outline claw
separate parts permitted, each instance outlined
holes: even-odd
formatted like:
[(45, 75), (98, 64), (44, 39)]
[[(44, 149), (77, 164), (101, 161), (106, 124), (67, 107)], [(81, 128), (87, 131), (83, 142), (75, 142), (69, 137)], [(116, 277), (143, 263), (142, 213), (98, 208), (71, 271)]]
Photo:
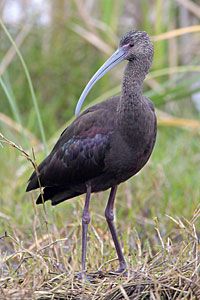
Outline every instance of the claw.
[(120, 268), (115, 271), (116, 270), (110, 270), (108, 273), (111, 275), (119, 275), (128, 276), (128, 273), (126, 269), (127, 268), (121, 267)]
[(96, 279), (100, 278), (104, 278), (106, 275), (100, 270), (98, 270), (98, 271), (90, 273), (91, 274), (86, 274), (86, 272), (79, 272), (76, 274), (76, 278), (81, 281), (84, 282), (94, 283)]
[(79, 272), (76, 274), (76, 278), (81, 281), (83, 282), (87, 282), (91, 283), (92, 277), (88, 275), (84, 272)]

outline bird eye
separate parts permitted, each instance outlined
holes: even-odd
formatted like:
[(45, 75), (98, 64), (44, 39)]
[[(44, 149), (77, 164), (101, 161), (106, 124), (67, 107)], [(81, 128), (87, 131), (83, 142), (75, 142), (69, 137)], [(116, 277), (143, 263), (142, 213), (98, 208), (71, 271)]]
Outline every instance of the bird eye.
[(133, 47), (134, 45), (133, 41), (132, 43), (131, 41), (129, 44), (130, 47)]

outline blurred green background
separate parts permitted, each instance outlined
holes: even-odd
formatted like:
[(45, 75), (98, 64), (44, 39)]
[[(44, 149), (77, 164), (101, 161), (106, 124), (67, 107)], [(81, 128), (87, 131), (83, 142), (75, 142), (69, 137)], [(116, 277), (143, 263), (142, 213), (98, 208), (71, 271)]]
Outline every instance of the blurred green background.
[[(76, 104), (82, 90), (93, 74), (116, 48), (121, 35), (132, 29), (145, 30), (151, 35), (155, 48), (154, 64), (144, 86), (145, 93), (155, 104), (159, 121), (158, 137), (154, 152), (148, 165), (136, 176), (120, 187), (117, 204), (118, 227), (126, 233), (128, 224), (130, 229), (136, 228), (142, 238), (155, 237), (154, 226), (154, 217), (159, 219), (163, 237), (168, 236), (174, 229), (174, 224), (165, 215), (191, 220), (200, 198), (200, 65), (200, 6), (198, 1), (170, 0), (76, 0), (42, 1), (10, 0), (0, 2), (1, 25), (0, 30), (0, 132), (11, 141), (22, 147), (33, 157), (32, 147), (38, 164), (46, 155), (45, 147), (50, 149), (64, 128), (73, 117)], [(0, 154), (0, 221), (2, 233), (6, 230), (22, 237), (33, 236), (32, 227), (36, 212), (33, 201), (37, 194), (25, 194), (27, 180), (32, 171), (32, 166), (18, 151), (9, 145), (1, 137)], [(50, 226), (55, 226), (59, 229), (71, 222), (75, 222), (77, 211), (80, 218), (83, 201), (72, 200), (53, 208), (47, 202), (47, 215), (44, 219), (43, 208), (38, 208), (44, 233), (46, 229), (43, 220), (47, 218)], [(119, 92), (125, 62), (104, 77), (87, 97), (87, 105), (100, 101)], [(101, 217), (105, 204), (105, 193), (92, 197), (99, 199), (91, 207), (97, 228), (107, 228)], [(27, 79), (27, 73), (30, 74), (31, 81)], [(16, 54), (16, 45), (20, 52)], [(32, 240), (25, 239), (27, 244)], [(10, 40), (9, 33), (15, 44)], [(23, 64), (20, 55), (24, 58)], [(25, 61), (27, 70), (23, 65)]]

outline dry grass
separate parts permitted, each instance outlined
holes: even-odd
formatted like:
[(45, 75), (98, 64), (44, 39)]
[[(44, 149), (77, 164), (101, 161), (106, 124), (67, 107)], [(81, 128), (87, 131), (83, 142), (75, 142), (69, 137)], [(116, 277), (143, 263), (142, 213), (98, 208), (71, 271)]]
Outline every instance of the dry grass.
[[(78, 280), (74, 271), (79, 265), (76, 251), (79, 247), (79, 241), (77, 237), (80, 233), (80, 226), (76, 225), (67, 229), (70, 233), (67, 238), (56, 239), (56, 231), (50, 235), (46, 234), (40, 240), (35, 233), (35, 242), (25, 248), (19, 238), (5, 234), (1, 239), (1, 248), (4, 247), (4, 253), (12, 253), (3, 256), (1, 260), (1, 269), (2, 275), (0, 281), (1, 292), (1, 297), (5, 299), (77, 299), (130, 299), (199, 299), (200, 295), (200, 278), (199, 269), (200, 265), (199, 248), (198, 240), (195, 228), (195, 223), (185, 221), (185, 225), (181, 220), (174, 220), (176, 227), (179, 227), (179, 235), (166, 241), (161, 241), (162, 248), (152, 255), (152, 249), (145, 253), (140, 247), (141, 242), (138, 240), (138, 253), (129, 253), (128, 260), (129, 268), (127, 276), (118, 276), (109, 275), (108, 270), (108, 265), (116, 264), (114, 260), (108, 261), (95, 273), (88, 271), (89, 279), (84, 282)], [(99, 248), (97, 240), (91, 238), (90, 247)], [(94, 261), (98, 258), (93, 255), (88, 259), (90, 264), (95, 264)], [(60, 232), (59, 235), (64, 235), (64, 232)], [(104, 241), (104, 236), (99, 237)]]

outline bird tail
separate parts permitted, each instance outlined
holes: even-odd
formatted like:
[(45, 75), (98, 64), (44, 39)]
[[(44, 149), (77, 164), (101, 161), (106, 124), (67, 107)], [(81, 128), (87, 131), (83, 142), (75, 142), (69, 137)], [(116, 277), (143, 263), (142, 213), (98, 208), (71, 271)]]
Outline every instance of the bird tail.
[(39, 188), (39, 178), (36, 173), (37, 172), (33, 172), (33, 173), (30, 178), (29, 177), (28, 184), (26, 190), (26, 192), (28, 192), (35, 189)]
[[(48, 186), (44, 187), (43, 191), (39, 196), (36, 201), (36, 204), (43, 204), (41, 203), (48, 201), (46, 200), (51, 200), (51, 205), (56, 205), (68, 199), (75, 197), (84, 193), (85, 193), (85, 186), (80, 185), (73, 188), (72, 187), (62, 186)], [(48, 183), (44, 183), (43, 180), (42, 176), (40, 175), (40, 171), (45, 163), (43, 160), (42, 164), (39, 165), (38, 170), (38, 174), (34, 171), (30, 177), (28, 181), (28, 186), (27, 184), (26, 192), (28, 192), (32, 190), (37, 189), (41, 186), (46, 186), (44, 185)]]
[(65, 186), (65, 190), (62, 191), (61, 187), (45, 187), (42, 194), (40, 194), (36, 201), (36, 204), (41, 204), (46, 201), (49, 200), (51, 200), (51, 204), (54, 206), (64, 201), (72, 198), (82, 194), (78, 192), (70, 190), (66, 190), (66, 188)]

